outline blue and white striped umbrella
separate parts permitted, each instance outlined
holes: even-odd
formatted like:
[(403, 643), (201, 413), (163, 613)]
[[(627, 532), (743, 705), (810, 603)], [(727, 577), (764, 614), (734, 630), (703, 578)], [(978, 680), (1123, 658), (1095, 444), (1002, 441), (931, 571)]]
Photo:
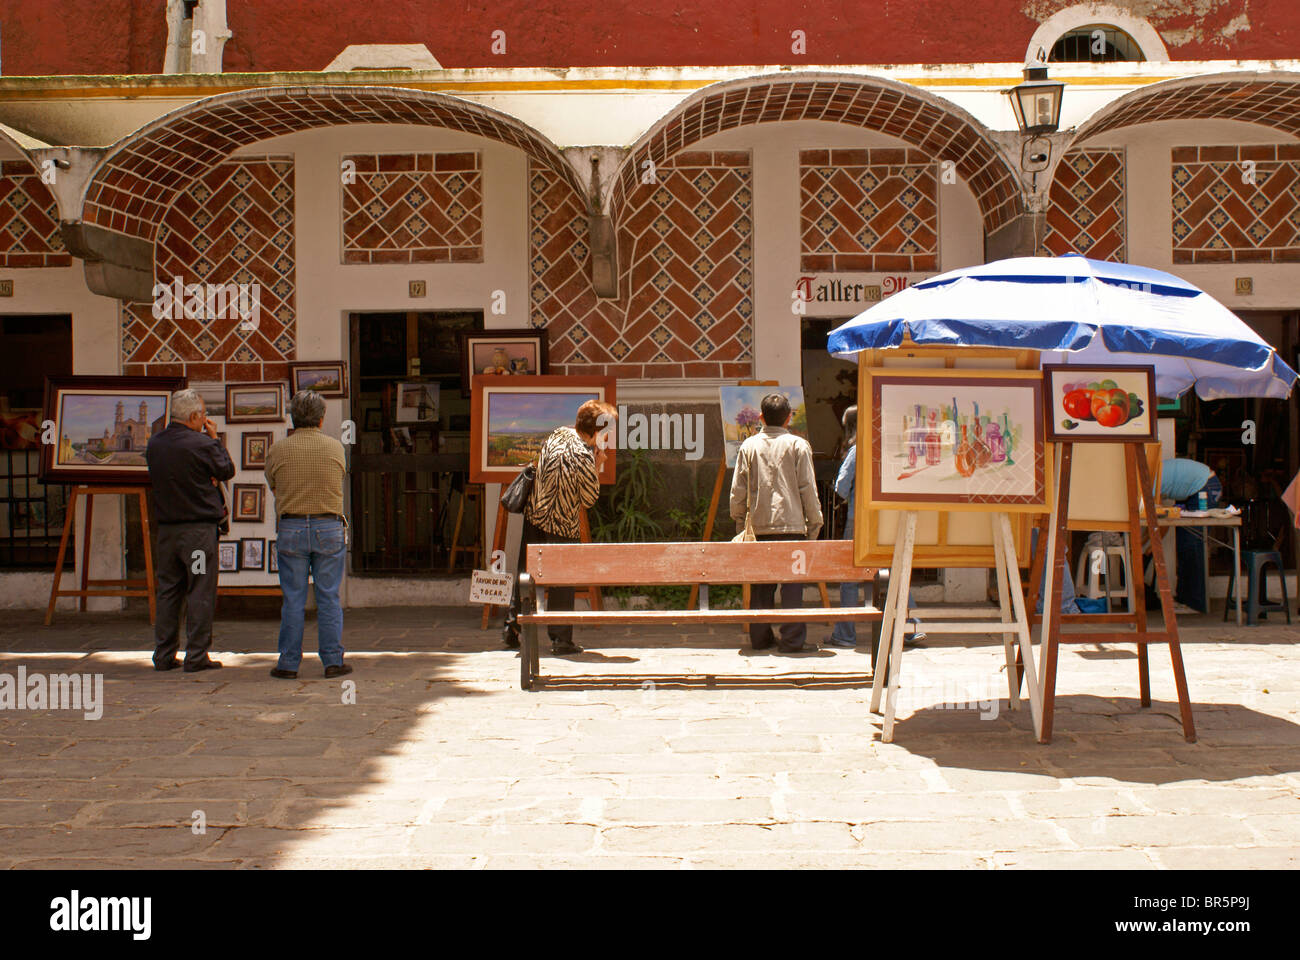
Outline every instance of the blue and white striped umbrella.
[(1287, 398), (1298, 376), (1256, 332), (1213, 297), (1170, 273), (1128, 264), (1097, 261), (1074, 254), (1058, 257), (1014, 258), (952, 271), (922, 282), (882, 301), (830, 332), (829, 353), (853, 361), (860, 350), (898, 347), (908, 334), (915, 344), (1007, 347), (1045, 351), (1043, 361), (1087, 365), (1154, 364), (1159, 396), (1173, 398), (1193, 388), (1203, 400), (1231, 397)]

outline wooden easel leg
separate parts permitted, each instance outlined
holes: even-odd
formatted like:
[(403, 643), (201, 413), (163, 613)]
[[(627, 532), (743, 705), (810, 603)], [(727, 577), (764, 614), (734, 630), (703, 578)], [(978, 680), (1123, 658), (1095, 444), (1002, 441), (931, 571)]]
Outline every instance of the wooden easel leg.
[(1019, 579), (1019, 566), (1015, 553), (1013, 537), (1009, 519), (1006, 514), (1000, 514), (1000, 537), (995, 537), (995, 547), (1003, 557), (1008, 579), (1008, 591), (1018, 635), (1020, 653), (1026, 677), (1032, 721), (1036, 732), (1040, 734), (1043, 722), (1043, 703), (1035, 668), (1029, 617)]
[(874, 713), (880, 713), (880, 708), (885, 679), (890, 658), (890, 648), (892, 643), (893, 620), (897, 603), (897, 588), (899, 580), (897, 574), (903, 553), (902, 523), (899, 524), (899, 534), (895, 544), (885, 603), (882, 613), (881, 632), (873, 672), (872, 696), (869, 710)]
[(1178, 633), (1177, 622), (1164, 562), (1161, 540), (1161, 533), (1157, 520), (1153, 499), (1150, 474), (1145, 455), (1138, 455), (1137, 460), (1142, 500), (1155, 564), (1157, 584), (1160, 593), (1165, 632), (1167, 637), (1178, 696), (1185, 740), (1189, 742), (1196, 742), (1196, 735)]
[(904, 548), (902, 562), (897, 571), (891, 570), (891, 581), (896, 574), (899, 579), (894, 618), (895, 622), (889, 668), (889, 688), (882, 732), (882, 742), (892, 742), (893, 730), (901, 681), (901, 659), (907, 619), (910, 612), (908, 600), (917, 522), (917, 514), (912, 510), (905, 514)]
[(453, 534), (450, 542), (448, 572), (454, 572), (458, 543), (464, 515), (464, 511), (467, 489), (462, 489), (453, 528)]
[[(503, 506), (499, 504), (493, 539), (492, 552), (489, 557), (489, 570), (491, 561), (498, 551), (504, 551), (509, 513)], [(483, 610), (481, 618), (481, 629), (487, 629), (494, 606), (485, 604)]]
[[(1135, 580), (1134, 571), (1141, 571), (1141, 524), (1140, 520), (1141, 502), (1137, 461), (1145, 462), (1145, 451), (1128, 442), (1125, 447), (1127, 497), (1130, 507), (1128, 539), (1129, 549), (1130, 580)], [(1145, 635), (1148, 631), (1144, 588), (1140, 591), (1135, 583), (1130, 582), (1128, 586), (1136, 630), (1136, 635), (1139, 676), (1140, 704), (1144, 707), (1151, 707), (1149, 660)], [(1109, 569), (1107, 580), (1109, 592)]]
[(1059, 614), (1065, 569), (1068, 537), (1067, 526), (1073, 443), (1063, 443), (1060, 448), (1057, 494), (1057, 508), (1052, 517), (1052, 528), (1048, 546), (1047, 591), (1044, 598), (1042, 623), (1043, 677), (1041, 696), (1042, 709), (1039, 738), (1039, 743), (1047, 743), (1051, 740), (1054, 717), (1055, 689), (1061, 629), (1061, 619)]
[(67, 548), (75, 522), (77, 497), (82, 494), (84, 488), (73, 486), (71, 490), (65, 509), (65, 522), (57, 558), (49, 602), (44, 622), (47, 627), (51, 624), (60, 588)]
[[(593, 584), (584, 592), (591, 610), (596, 611), (603, 609), (603, 601), (599, 585)], [(580, 540), (584, 543), (591, 543), (590, 525), (586, 509), (582, 509), (579, 516), (580, 534)]]
[[(721, 493), (727, 468), (725, 454), (718, 466), (702, 537), (702, 541), (707, 543), (711, 540)], [(687, 605), (688, 609), (695, 609), (697, 605), (699, 585), (694, 585), (691, 589)]]
[(85, 593), (88, 589), (90, 553), (90, 545), (92, 537), (93, 521), (93, 508), (95, 497), (93, 491), (89, 491), (82, 495), (85, 502), (85, 518), (82, 548), (81, 579), (80, 587), (82, 594), (79, 600), (79, 609), (82, 613), (87, 610), (87, 597)]
[(151, 537), (146, 494), (142, 488), (137, 494), (139, 503), (146, 574), (146, 589), (148, 594), (150, 625), (156, 624), (156, 580), (153, 562)]
[[(995, 559), (995, 571), (1001, 619), (1002, 624), (1011, 624), (1011, 602), (1009, 594), (1009, 581), (1006, 568), (1007, 562), (1003, 547), (1003, 535), (1001, 522), (1006, 516), (1001, 513), (991, 513), (991, 519)], [(1003, 633), (1004, 648), (1006, 659), (1009, 709), (1016, 710), (1019, 706), (1019, 663), (1014, 644), (1019, 635), (1013, 628)]]

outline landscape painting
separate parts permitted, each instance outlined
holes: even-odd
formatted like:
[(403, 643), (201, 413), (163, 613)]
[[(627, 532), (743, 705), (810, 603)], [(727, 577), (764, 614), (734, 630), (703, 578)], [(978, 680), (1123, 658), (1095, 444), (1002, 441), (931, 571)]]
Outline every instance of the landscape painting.
[(738, 450), (744, 440), (760, 431), (764, 425), (761, 416), (761, 402), (764, 397), (772, 393), (784, 394), (793, 412), (789, 427), (791, 432), (808, 439), (807, 411), (802, 386), (720, 386), (720, 398), (727, 467), (734, 467)]
[[(471, 482), (509, 482), (522, 467), (536, 459), (546, 438), (559, 426), (574, 426), (577, 411), (582, 404), (593, 399), (614, 403), (614, 377), (527, 376), (474, 376), (471, 429), (471, 449), (475, 452), (471, 468)], [(613, 483), (615, 457), (609, 456), (601, 477), (601, 483)]]
[(314, 363), (300, 362), (289, 363), (290, 373), (291, 393), (307, 390), (315, 391), (326, 397), (339, 398), (345, 396), (345, 365), (340, 361)]
[(57, 442), (42, 446), (42, 475), (46, 482), (93, 483), (149, 482), (144, 453), (150, 439), (168, 425), (171, 394), (185, 384), (180, 378), (106, 377), (66, 377), (47, 380), (45, 419), (54, 420)]
[(284, 418), (283, 391), (279, 382), (261, 383), (228, 384), (226, 388), (226, 412), (225, 417), (228, 423), (282, 422)]

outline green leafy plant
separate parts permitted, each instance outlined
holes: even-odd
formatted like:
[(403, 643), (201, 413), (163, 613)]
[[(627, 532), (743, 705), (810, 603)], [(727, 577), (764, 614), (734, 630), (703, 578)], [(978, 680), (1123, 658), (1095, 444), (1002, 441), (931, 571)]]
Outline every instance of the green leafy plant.
[(614, 542), (651, 542), (662, 537), (662, 526), (653, 518), (654, 498), (664, 492), (664, 484), (642, 450), (633, 450), (626, 464), (620, 464), (615, 484), (604, 493), (593, 509), (592, 535), (595, 540)]

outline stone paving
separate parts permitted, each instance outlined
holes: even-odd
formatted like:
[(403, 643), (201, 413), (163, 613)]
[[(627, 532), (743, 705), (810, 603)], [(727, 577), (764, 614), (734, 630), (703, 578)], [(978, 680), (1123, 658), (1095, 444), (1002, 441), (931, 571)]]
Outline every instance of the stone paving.
[(1237, 628), (1207, 617), (1183, 624), (1184, 651), (1200, 741), (1183, 742), (1166, 652), (1152, 648), (1153, 708), (1139, 709), (1133, 647), (1071, 646), (1062, 652), (1055, 741), (1045, 747), (1032, 742), (1027, 707), (1009, 712), (1001, 643), (944, 636), (905, 654), (905, 683), (894, 744), (878, 742), (879, 719), (868, 716), (869, 663), (862, 651), (829, 651), (796, 657), (743, 653), (737, 630), (674, 632), (615, 628), (577, 638), (592, 649), (573, 658), (542, 658), (556, 687), (529, 694), (518, 689), (518, 659), (465, 608), (348, 610), (345, 639), (355, 671), (355, 704), (340, 680), (325, 681), (313, 656), (293, 683), (270, 679), (278, 622), (267, 615), (218, 620), (216, 652), (226, 669), (195, 675), (151, 670), (149, 625), (141, 615), (62, 614), (46, 629), (37, 613), (7, 611), (0, 629), (0, 673), (103, 673), (105, 705), (98, 721), (71, 711), (0, 711), (0, 867), (408, 867), (412, 868), (597, 867), (1268, 868), (1300, 865), (1300, 625)]

